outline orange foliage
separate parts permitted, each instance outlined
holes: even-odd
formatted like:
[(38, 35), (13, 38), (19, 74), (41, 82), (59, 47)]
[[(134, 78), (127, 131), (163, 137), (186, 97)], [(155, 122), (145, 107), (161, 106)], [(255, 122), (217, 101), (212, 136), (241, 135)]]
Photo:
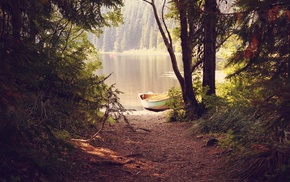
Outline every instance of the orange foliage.
[(256, 50), (258, 48), (259, 42), (256, 36), (254, 35), (252, 38), (251, 46), (253, 50)]
[(239, 22), (241, 22), (242, 18), (242, 14), (238, 12), (239, 13), (236, 13), (238, 23)]
[(280, 7), (277, 5), (275, 6), (271, 9), (268, 11), (268, 17), (270, 22), (271, 22), (275, 21), (278, 17), (279, 11), (280, 11)]
[(246, 58), (247, 59), (252, 57), (253, 55), (253, 51), (250, 47), (250, 45), (244, 52), (244, 58)]
[(244, 52), (244, 57), (247, 59), (252, 57), (255, 50), (257, 50), (258, 46), (259, 46), (259, 42), (256, 36), (254, 35), (253, 34), (252, 38), (251, 42), (250, 42), (248, 47), (247, 48)]
[(288, 18), (289, 22), (290, 20), (290, 10), (285, 10), (285, 13)]
[(253, 144), (252, 147), (253, 150), (257, 153), (265, 152), (270, 150), (268, 147), (260, 144)]

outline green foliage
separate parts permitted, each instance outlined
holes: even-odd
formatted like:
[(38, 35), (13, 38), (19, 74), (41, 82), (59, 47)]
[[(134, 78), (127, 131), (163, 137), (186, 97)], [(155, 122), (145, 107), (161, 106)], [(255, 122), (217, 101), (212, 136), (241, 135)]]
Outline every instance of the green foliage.
[(246, 126), (246, 128), (250, 126), (251, 126), (251, 122), (250, 117), (241, 112), (236, 109), (231, 109), (221, 108), (221, 109), (217, 111), (213, 110), (209, 111), (205, 116), (196, 121), (193, 127), (193, 131), (196, 133), (226, 133), (231, 130), (233, 134), (237, 134), (241, 135), (246, 134), (242, 132)]
[(280, 181), (284, 181), (289, 179), (289, 152), (289, 141), (288, 131), (289, 121), (287, 113), (289, 110), (289, 90), (287, 85), (282, 85), (282, 82), (271, 82), (271, 84), (257, 84), (256, 79), (249, 79), (245, 74), (239, 74), (239, 77), (232, 77), (230, 81), (223, 84), (219, 91), (227, 103), (210, 111), (204, 116), (195, 122), (193, 129), (194, 133), (217, 133), (219, 145), (228, 150), (231, 156), (230, 163), (235, 163), (234, 167), (231, 165), (228, 170), (235, 177), (247, 180)]
[(205, 108), (209, 110), (215, 108), (217, 109), (218, 108), (226, 105), (227, 104), (224, 98), (217, 95), (208, 95), (207, 93), (209, 89), (209, 87), (208, 86), (204, 87), (202, 85), (202, 76), (201, 72), (197, 71), (193, 73), (193, 87), (195, 91), (198, 102), (203, 104), (205, 107)]
[(231, 175), (241, 180), (273, 181), (288, 181), (290, 176), (289, 169), (290, 156), (289, 149), (289, 142), (285, 143), (280, 143), (273, 136), (265, 126), (264, 122), (267, 117), (264, 116), (259, 118), (253, 117), (254, 113), (247, 111), (247, 113), (241, 112), (237, 108), (225, 109), (226, 108), (217, 112), (207, 113), (207, 115), (196, 121), (192, 129), (194, 133), (208, 133), (216, 135), (219, 141), (219, 145), (228, 151), (230, 161), (227, 167), (228, 175)]
[(239, 162), (243, 178), (251, 180), (255, 179), (266, 181), (288, 181), (290, 176), (288, 167), (289, 165), (289, 148), (288, 135), (290, 118), (289, 117), (289, 73), (289, 28), (290, 24), (289, 13), (289, 1), (259, 1), (237, 0), (236, 5), (240, 8), (241, 12), (237, 14), (239, 22), (239, 27), (236, 32), (242, 43), (237, 49), (236, 53), (231, 57), (229, 66), (235, 65), (238, 69), (231, 75), (235, 82), (232, 86), (234, 92), (228, 94), (228, 100), (233, 101), (230, 105), (240, 107), (243, 112), (248, 113), (252, 110), (251, 114), (255, 124), (252, 127), (256, 129), (255, 136), (250, 132), (244, 140), (243, 146), (249, 149), (247, 152), (240, 154)]
[(170, 107), (171, 111), (168, 114), (169, 120), (170, 122), (181, 121), (185, 121), (186, 117), (185, 113), (183, 100), (181, 92), (181, 90), (177, 88), (174, 87), (169, 90), (168, 94), (171, 99), (165, 103)]
[(205, 108), (209, 110), (213, 109), (217, 109), (217, 110), (222, 108), (227, 105), (227, 103), (224, 98), (221, 97), (216, 95), (206, 95), (206, 90), (204, 93), (203, 99), (203, 103), (205, 106)]
[(259, 96), (258, 88), (252, 87), (251, 82), (255, 80), (249, 80), (241, 75), (239, 75), (239, 77), (232, 78), (226, 82), (219, 85), (218, 89), (220, 97), (221, 97), (225, 100), (226, 100), (228, 105), (235, 108), (239, 108), (239, 110), (244, 111), (254, 109), (255, 105), (254, 101), (261, 96)]
[(234, 140), (233, 130), (231, 129), (230, 129), (225, 133), (224, 137), (223, 137), (218, 141), (220, 141), (219, 144), (221, 147), (229, 149), (236, 147), (236, 142)]
[[(199, 72), (195, 72), (194, 76), (193, 74), (193, 79), (194, 89), (196, 92), (198, 100), (201, 104), (202, 101), (203, 103), (207, 109), (218, 109), (226, 105), (227, 105), (226, 100), (221, 97), (214, 95), (206, 95), (206, 94), (208, 87), (202, 88), (201, 75), (201, 73)], [(184, 107), (184, 102), (182, 97), (182, 93), (180, 88), (171, 88), (168, 93), (168, 94), (172, 99), (167, 103), (170, 107), (170, 109), (172, 109), (169, 113), (169, 121), (185, 121), (186, 119), (186, 113)]]
[(195, 122), (192, 129), (194, 133), (215, 133), (218, 137), (219, 145), (229, 151), (231, 164), (235, 164), (234, 166), (230, 165), (228, 171), (232, 175), (243, 180), (278, 181), (287, 181), (289, 178), (289, 145), (287, 134), (289, 130), (288, 125), (289, 119), (287, 119), (286, 112), (289, 111), (289, 90), (287, 85), (282, 85), (283, 82), (271, 82), (271, 84), (257, 84), (257, 80), (248, 78), (246, 74), (239, 74), (239, 76), (231, 78), (228, 82), (223, 84), (218, 88), (220, 95), (224, 98), (225, 104), (211, 110), (204, 116)]
[(55, 133), (54, 134), (56, 138), (64, 141), (68, 141), (71, 137), (71, 135), (68, 131), (64, 130), (59, 130), (61, 131), (58, 131)]
[[(289, 91), (287, 86), (281, 86), (278, 82), (274, 82), (266, 88), (260, 87), (240, 75), (239, 80), (232, 78), (232, 82), (226, 83), (224, 88), (227, 88), (222, 96), (228, 100), (227, 105), (219, 107), (196, 121), (192, 129), (196, 133), (217, 133), (219, 145), (230, 151), (231, 156), (230, 163), (235, 163), (235, 167), (231, 166), (229, 170), (234, 177), (250, 180), (277, 181), (284, 181), (289, 179), (289, 148), (288, 124), (289, 120), (286, 113), (289, 112)], [(266, 100), (263, 100), (264, 97), (269, 95), (269, 93), (275, 93)]]
[(235, 164), (235, 168), (239, 168), (239, 173), (237, 169), (232, 172), (236, 174), (233, 175), (242, 179), (252, 181), (252, 180), (274, 182), (274, 181), (285, 182), (289, 181), (290, 177), (289, 163), (290, 163), (289, 159), (290, 159), (289, 147), (276, 148), (272, 148), (268, 146), (262, 145), (252, 145), (252, 148), (250, 148), (251, 153), (246, 155), (240, 155), (243, 160), (241, 158), (233, 160)]
[[(118, 100), (119, 91), (112, 86), (105, 85), (106, 76), (95, 75), (95, 70), (101, 68), (101, 64), (97, 57), (97, 53), (94, 47), (88, 40), (87, 33), (84, 29), (88, 31), (99, 32), (99, 28), (110, 25), (107, 23), (116, 23), (121, 19), (119, 8), (122, 4), (120, 0), (101, 1), (97, 3), (89, 0), (82, 1), (80, 6), (79, 1), (73, 1), (69, 3), (62, 1), (17, 1), (1, 1), (0, 6), (1, 12), (0, 19), (2, 24), (0, 31), (0, 53), (1, 57), (0, 78), (0, 147), (1, 173), (5, 171), (4, 180), (17, 180), (19, 175), (24, 182), (35, 178), (35, 181), (45, 180), (46, 176), (56, 176), (50, 181), (59, 181), (58, 177), (64, 175), (63, 172), (68, 172), (63, 161), (67, 152), (73, 148), (67, 142), (70, 137), (78, 135), (89, 135), (97, 130), (91, 126), (102, 120), (104, 115), (101, 109), (106, 107), (123, 109)], [(100, 11), (102, 6), (107, 8), (106, 12)], [(100, 16), (104, 13), (108, 13), (108, 16)], [(116, 10), (116, 15), (110, 14)]]
[[(240, 75), (239, 79), (234, 77), (231, 82), (224, 84), (225, 92), (221, 95), (227, 100), (227, 104), (210, 111), (204, 116), (195, 122), (192, 129), (194, 133), (215, 133), (218, 137), (219, 145), (229, 151), (230, 156), (230, 163), (236, 166), (229, 166), (228, 172), (235, 177), (246, 180), (275, 181), (285, 181), (289, 180), (289, 138), (288, 134), (289, 128), (288, 120), (289, 104), (289, 91), (287, 86), (281, 86), (278, 82), (274, 82), (266, 88), (260, 87)], [(275, 93), (266, 100), (262, 100), (265, 96), (269, 96), (269, 93)]]
[(200, 102), (202, 102), (202, 96), (205, 95), (206, 88), (203, 88), (202, 85), (202, 75), (200, 70), (196, 70), (198, 71), (193, 72), (192, 76), (193, 84), (193, 88), (195, 91), (197, 100)]
[(286, 80), (272, 80), (274, 81), (270, 81), (263, 85), (264, 86), (261, 90), (261, 92), (268, 92), (267, 96), (269, 96), (267, 98), (259, 103), (260, 107), (258, 111), (257, 112), (257, 116), (264, 117), (265, 119), (265, 124), (268, 129), (268, 133), (269, 131), (277, 141), (277, 142), (281, 142), (283, 143), (288, 140), (288, 138), (286, 134), (289, 130), (289, 124), (290, 120), (289, 113), (290, 105), (289, 107), (290, 99), (289, 95), (290, 91), (290, 84), (288, 83), (285, 84)]

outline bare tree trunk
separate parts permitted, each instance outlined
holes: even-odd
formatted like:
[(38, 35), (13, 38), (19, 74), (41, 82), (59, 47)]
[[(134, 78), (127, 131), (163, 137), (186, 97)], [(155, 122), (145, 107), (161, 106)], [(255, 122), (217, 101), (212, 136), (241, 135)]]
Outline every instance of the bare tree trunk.
[(20, 4), (18, 0), (14, 0), (16, 1), (12, 1), (12, 8), (13, 6), (12, 13), (12, 31), (14, 44), (17, 46), (15, 46), (16, 50), (13, 50), (18, 52), (18, 44), (20, 44), (20, 40), (21, 36), (20, 31), (21, 33), (21, 12), (19, 6), (20, 8)]
[[(288, 80), (290, 84), (290, 55), (289, 53), (288, 55), (288, 59), (287, 57), (288, 61), (287, 60), (288, 64), (288, 71), (287, 69), (288, 73)], [(290, 30), (288, 30), (289, 34), (288, 32), (288, 48), (290, 54), (290, 31)]]
[(216, 37), (217, 11), (217, 7), (216, 0), (206, 0), (205, 5), (205, 10), (206, 16), (204, 24), (204, 54), (203, 75), (203, 87), (204, 87), (208, 86), (209, 88), (206, 94), (209, 95), (215, 94), (215, 79), (216, 59)]
[(188, 21), (186, 9), (185, 7), (180, 7), (183, 5), (179, 5), (180, 24), (181, 32), (180, 34), (182, 51), (182, 58), (184, 70), (184, 98), (186, 113), (188, 119), (193, 119), (198, 117), (199, 115), (199, 105), (196, 99), (196, 96), (193, 89), (192, 74), (191, 66), (192, 64), (192, 48), (189, 41), (188, 30)]
[(189, 36), (188, 23), (187, 5), (180, 1), (176, 0), (174, 2), (179, 11), (180, 18), (181, 34), (180, 36), (181, 40), (182, 52), (182, 56), (184, 76), (182, 76), (178, 68), (177, 63), (176, 57), (174, 52), (173, 45), (170, 33), (164, 20), (164, 11), (165, 5), (167, 1), (163, 0), (162, 15), (161, 19), (159, 18), (155, 4), (155, 0), (142, 0), (148, 3), (152, 6), (155, 18), (157, 24), (165, 45), (170, 56), (173, 69), (176, 76), (180, 84), (182, 90), (182, 94), (185, 105), (186, 114), (188, 119), (193, 119), (199, 117), (199, 105), (195, 94), (193, 89), (192, 76), (192, 48)]
[[(181, 86), (182, 90), (183, 90), (184, 85), (183, 87), (184, 78), (182, 76), (178, 67), (176, 56), (174, 52), (171, 36), (168, 30), (164, 20), (162, 16), (162, 18), (164, 27), (163, 28), (162, 23), (159, 17), (155, 3), (155, 1), (153, 0), (149, 1), (147, 0), (142, 0), (145, 2), (151, 5), (153, 10), (154, 16), (158, 27), (162, 37), (165, 45), (170, 56), (171, 60), (172, 67), (175, 74)], [(166, 1), (167, 0), (163, 0), (163, 4), (162, 11), (163, 12), (165, 7)], [(167, 32), (167, 36), (166, 34)]]
[[(206, 93), (206, 95), (215, 95), (216, 93), (215, 80), (216, 58), (216, 39), (217, 11), (218, 13), (217, 7), (216, 0), (206, 0), (204, 8), (205, 12), (204, 29), (204, 52), (203, 73), (203, 80), (202, 84), (203, 88), (207, 88)], [(203, 103), (201, 109), (203, 113), (205, 110), (205, 106)]]

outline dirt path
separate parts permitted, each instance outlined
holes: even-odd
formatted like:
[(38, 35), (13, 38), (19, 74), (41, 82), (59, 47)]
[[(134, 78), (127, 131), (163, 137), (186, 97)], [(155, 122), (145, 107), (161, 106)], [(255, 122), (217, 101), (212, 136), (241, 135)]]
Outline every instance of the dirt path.
[(165, 182), (188, 182), (192, 181), (199, 182), (213, 182), (228, 181), (220, 177), (221, 173), (219, 169), (223, 166), (225, 159), (221, 154), (222, 152), (216, 147), (205, 147), (207, 138), (199, 138), (191, 135), (189, 130), (191, 123), (166, 123), (166, 112), (156, 113), (145, 111), (127, 115), (130, 123), (134, 130), (130, 129), (126, 123), (122, 122), (105, 128), (100, 137), (91, 145), (79, 142), (76, 144), (86, 153), (81, 155), (79, 161), (81, 163), (79, 169), (73, 180), (78, 181), (128, 182), (153, 182), (158, 181)]

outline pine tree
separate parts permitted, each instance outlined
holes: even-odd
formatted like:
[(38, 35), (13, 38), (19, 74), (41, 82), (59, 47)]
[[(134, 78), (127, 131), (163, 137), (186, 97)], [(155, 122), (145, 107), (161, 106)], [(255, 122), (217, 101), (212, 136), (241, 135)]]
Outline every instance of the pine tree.
[[(59, 0), (47, 1), (26, 1), (14, 0), (12, 1), (0, 1), (0, 18), (1, 22), (0, 33), (0, 65), (0, 119), (0, 154), (3, 158), (15, 161), (13, 167), (0, 165), (0, 171), (6, 170), (5, 174), (1, 175), (0, 180), (9, 181), (14, 176), (21, 176), (22, 181), (30, 181), (31, 173), (35, 178), (35, 171), (26, 170), (27, 174), (21, 174), (23, 167), (17, 165), (20, 155), (22, 160), (29, 160), (32, 165), (38, 166), (36, 158), (43, 160), (52, 160), (58, 158), (61, 153), (63, 141), (58, 138), (59, 133), (64, 132), (73, 135), (89, 125), (94, 123), (102, 117), (98, 108), (105, 106), (109, 100), (114, 100), (111, 104), (118, 103), (114, 88), (104, 84), (104, 78), (95, 75), (94, 71), (101, 66), (97, 59), (96, 51), (88, 40), (87, 31), (99, 33), (101, 27), (116, 23), (122, 19), (118, 10), (122, 3), (118, 0), (103, 1), (99, 2), (88, 0), (80, 1), (76, 0), (66, 1)], [(108, 14), (101, 12), (101, 7), (106, 7)]]
[(256, 98), (255, 105), (261, 106), (260, 114), (263, 115), (268, 116), (269, 122), (269, 127), (274, 131), (276, 138), (285, 138), (285, 134), (278, 131), (288, 130), (290, 119), (288, 113), (290, 109), (289, 105), (290, 99), (288, 96), (290, 92), (289, 78), (290, 72), (290, 40), (289, 34), (290, 32), (290, 5), (289, 1), (254, 1), (240, 0), (235, 3), (240, 8), (238, 13), (236, 14), (240, 27), (237, 32), (243, 43), (231, 60), (230, 64), (239, 64), (244, 66), (235, 72), (234, 75), (244, 75), (250, 83), (246, 83), (250, 88), (257, 91), (259, 96), (259, 102)]

